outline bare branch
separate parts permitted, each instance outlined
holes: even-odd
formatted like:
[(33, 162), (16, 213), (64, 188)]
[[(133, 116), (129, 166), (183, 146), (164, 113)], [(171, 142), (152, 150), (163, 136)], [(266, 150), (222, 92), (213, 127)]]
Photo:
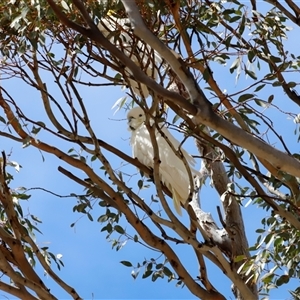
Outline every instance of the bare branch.
[(285, 0), (288, 5), (294, 12), (297, 18), (299, 19), (300, 14), (300, 10), (299, 6), (296, 5), (294, 1), (290, 0)]
[(15, 296), (21, 299), (25, 299), (25, 298), (29, 300), (37, 300), (40, 299), (33, 296), (25, 290), (25, 291), (19, 288), (14, 287), (11, 285), (7, 284), (3, 282), (0, 282), (0, 289), (7, 293)]

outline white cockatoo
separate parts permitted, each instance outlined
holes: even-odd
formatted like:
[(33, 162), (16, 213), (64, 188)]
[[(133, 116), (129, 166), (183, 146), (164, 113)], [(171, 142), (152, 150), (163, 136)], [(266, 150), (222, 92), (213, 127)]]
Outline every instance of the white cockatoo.
[[(106, 17), (101, 19), (98, 24), (98, 28), (104, 36), (108, 38), (110, 42), (114, 44), (118, 48), (127, 56), (149, 76), (155, 80), (157, 80), (158, 76), (158, 72), (157, 67), (162, 64), (162, 59), (160, 55), (148, 45), (139, 40), (135, 41), (128, 33), (131, 29), (130, 22), (128, 18), (119, 18), (112, 16), (110, 12)], [(140, 83), (140, 88), (138, 82), (133, 79), (129, 78), (128, 80), (133, 91), (137, 96), (141, 96), (140, 90), (142, 90), (143, 95), (146, 99), (149, 95), (149, 91), (146, 85)], [(132, 72), (128, 68), (124, 68), (128, 76), (129, 77), (133, 77)], [(116, 32), (118, 32), (118, 36), (116, 36)]]
[[(159, 151), (160, 163), (159, 167), (160, 179), (172, 193), (173, 200), (175, 208), (179, 215), (181, 215), (181, 204), (184, 205), (188, 199), (190, 191), (190, 182), (188, 172), (183, 162), (174, 152), (163, 136), (156, 129), (156, 139)], [(130, 110), (127, 115), (128, 123), (129, 127), (128, 130), (131, 131), (131, 143), (133, 151), (133, 157), (138, 159), (140, 162), (148, 167), (153, 168), (154, 164), (153, 158), (154, 156), (152, 143), (149, 132), (145, 124), (146, 117), (143, 109), (139, 107), (135, 107)], [(198, 174), (196, 170), (192, 168), (196, 162), (192, 156), (188, 154), (185, 150), (180, 147), (179, 141), (175, 139), (168, 129), (161, 124), (159, 124), (161, 130), (177, 152), (179, 147), (186, 160), (190, 169), (192, 176)], [(150, 119), (150, 124), (155, 122)]]

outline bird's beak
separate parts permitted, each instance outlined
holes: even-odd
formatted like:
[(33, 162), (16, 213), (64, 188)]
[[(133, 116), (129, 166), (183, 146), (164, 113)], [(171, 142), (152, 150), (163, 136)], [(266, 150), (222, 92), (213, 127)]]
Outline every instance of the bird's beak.
[(136, 129), (130, 125), (132, 121), (134, 118), (133, 116), (130, 117), (128, 117), (128, 122), (129, 128), (128, 126), (128, 131), (132, 131)]

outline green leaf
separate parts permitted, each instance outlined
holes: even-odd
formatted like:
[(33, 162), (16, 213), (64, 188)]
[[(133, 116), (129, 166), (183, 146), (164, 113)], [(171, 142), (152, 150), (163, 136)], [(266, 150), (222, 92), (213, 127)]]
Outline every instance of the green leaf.
[(44, 122), (40, 121), (36, 122), (40, 127), (45, 128), (46, 128), (46, 126)]
[(265, 108), (269, 107), (269, 103), (263, 100), (256, 98), (254, 100), (256, 103), (258, 105)]
[(6, 123), (5, 119), (1, 116), (0, 117), (0, 121), (5, 124), (6, 124)]
[(108, 220), (108, 216), (106, 215), (102, 215), (96, 220), (101, 223), (102, 223)]
[(293, 88), (297, 86), (298, 85), (294, 82), (289, 82), (288, 85), (289, 88)]
[(139, 180), (138, 183), (139, 190), (140, 189), (142, 189), (143, 185), (143, 180)]
[(245, 29), (246, 18), (245, 15), (243, 15), (242, 20), (240, 24), (240, 26), (238, 30), (239, 34), (242, 35)]
[(240, 262), (245, 260), (248, 258), (244, 255), (239, 255), (235, 257), (234, 260), (235, 264), (237, 262)]
[(152, 270), (153, 264), (154, 263), (150, 263), (147, 265), (147, 269), (148, 271)]
[(256, 58), (256, 52), (252, 49), (250, 50), (249, 50), (247, 55), (248, 57), (249, 62), (251, 62), (252, 63), (254, 59), (255, 56)]
[(22, 194), (18, 194), (16, 195), (15, 196), (15, 197), (22, 200), (26, 200), (30, 198), (32, 196), (30, 195)]
[(255, 72), (251, 71), (252, 70), (245, 69), (246, 74), (250, 76), (252, 79), (257, 80), (257, 76), (256, 76)]
[(180, 280), (176, 283), (176, 287), (177, 287), (182, 285), (182, 281)]
[(154, 272), (152, 276), (152, 282), (154, 282), (158, 279), (156, 278), (163, 278), (163, 273), (162, 275), (161, 271), (157, 272)]
[(37, 217), (33, 215), (31, 215), (31, 218), (35, 221), (39, 223), (42, 223), (42, 221)]
[(274, 97), (274, 95), (270, 95), (268, 98), (267, 102), (270, 103), (273, 101)]
[(276, 57), (272, 55), (271, 54), (270, 59), (271, 61), (275, 63), (279, 63), (283, 61), (282, 60), (280, 57)]
[(112, 226), (109, 222), (106, 226), (106, 231), (109, 233), (113, 232), (112, 231)]
[(36, 135), (41, 129), (41, 127), (38, 127), (38, 128), (34, 126), (33, 127), (31, 131), (31, 133)]
[(135, 280), (139, 274), (139, 271), (132, 270), (131, 275)]
[(181, 116), (175, 115), (172, 121), (172, 124), (174, 124), (181, 118), (179, 117)]
[(142, 278), (144, 279), (150, 276), (153, 272), (152, 270), (146, 270), (143, 275)]
[(121, 234), (124, 234), (125, 233), (124, 229), (119, 225), (115, 225), (117, 226), (114, 226), (114, 230)]
[(165, 267), (163, 268), (163, 272), (166, 276), (170, 277), (174, 275), (173, 274), (170, 270), (169, 268)]
[[(122, 80), (123, 78), (121, 74), (119, 73), (118, 73), (113, 77), (118, 80)], [(123, 102), (124, 98), (126, 99), (128, 97), (123, 97), (121, 98)]]
[(266, 84), (261, 84), (263, 85), (260, 85), (257, 87), (256, 88), (254, 91), (255, 92), (257, 92), (264, 88)]
[[(203, 78), (207, 83), (208, 81), (211, 77), (211, 72), (209, 68), (205, 68), (204, 72), (203, 73)], [(174, 121), (173, 125), (175, 123)]]
[(93, 221), (93, 218), (91, 214), (89, 213), (87, 213), (88, 219), (91, 221)]
[(243, 102), (252, 98), (256, 95), (253, 94), (244, 94), (242, 95), (238, 98), (238, 102)]
[(232, 23), (237, 21), (242, 17), (240, 16), (234, 16), (236, 17), (232, 17), (230, 20), (230, 23)]
[(127, 261), (121, 261), (119, 262), (125, 266), (130, 267), (132, 267), (133, 266), (131, 262)]
[(288, 283), (290, 278), (289, 277), (288, 275), (284, 275), (280, 276), (276, 281), (276, 285), (278, 286), (282, 286), (280, 285), (286, 284)]

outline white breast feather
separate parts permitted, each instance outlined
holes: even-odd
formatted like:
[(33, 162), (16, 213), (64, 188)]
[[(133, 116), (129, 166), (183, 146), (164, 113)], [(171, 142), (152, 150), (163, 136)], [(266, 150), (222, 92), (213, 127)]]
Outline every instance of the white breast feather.
[[(158, 146), (161, 163), (159, 169), (161, 180), (173, 194), (174, 205), (177, 212), (181, 215), (181, 209), (180, 202), (184, 205), (189, 196), (190, 188), (190, 183), (188, 173), (184, 164), (180, 158), (176, 156), (176, 155), (164, 138), (159, 132), (156, 132), (156, 138)], [(151, 139), (148, 131), (145, 125), (142, 125), (136, 130), (132, 132), (131, 143), (133, 150), (133, 157), (136, 157), (140, 162), (149, 167), (153, 168), (153, 149)], [(179, 141), (174, 138), (168, 130), (167, 128), (163, 127), (162, 130), (165, 135), (177, 151), (180, 145)], [(181, 151), (189, 164), (194, 166), (196, 162), (185, 150), (181, 148)], [(196, 174), (198, 172), (191, 167), (190, 167), (192, 174)]]

